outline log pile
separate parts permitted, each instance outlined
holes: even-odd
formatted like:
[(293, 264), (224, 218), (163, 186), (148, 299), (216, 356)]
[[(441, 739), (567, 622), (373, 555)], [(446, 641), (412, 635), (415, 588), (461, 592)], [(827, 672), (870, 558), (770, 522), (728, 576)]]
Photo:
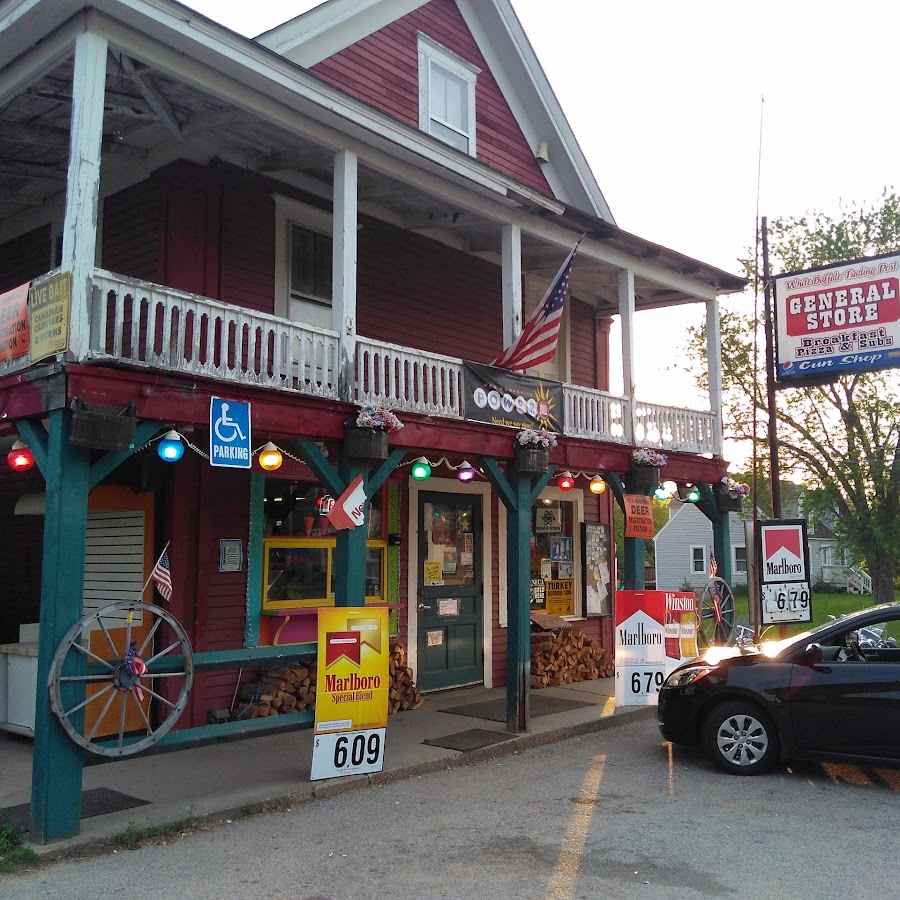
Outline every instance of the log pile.
[[(236, 719), (252, 719), (315, 709), (317, 672), (315, 660), (303, 663), (298, 662), (291, 666), (277, 666), (261, 670), (259, 681), (242, 684), (238, 702), (231, 715)], [(392, 714), (398, 711), (419, 708), (424, 701), (423, 695), (414, 682), (413, 670), (406, 665), (405, 647), (398, 643), (392, 643), (389, 652), (389, 670), (388, 713)]]
[(241, 698), (234, 711), (235, 718), (248, 719), (272, 716), (314, 709), (315, 703), (317, 671), (314, 662), (298, 663), (292, 666), (277, 666), (261, 670), (259, 681), (242, 685)]
[(531, 634), (531, 688), (538, 688), (560, 685), (606, 677), (613, 677), (615, 669), (614, 662), (600, 645), (586, 636), (577, 627), (551, 630), (533, 630)]
[(388, 708), (389, 714), (404, 710), (419, 708), (424, 701), (424, 697), (414, 682), (412, 669), (405, 665), (406, 653), (403, 645), (396, 643), (390, 646), (389, 667), (390, 682)]

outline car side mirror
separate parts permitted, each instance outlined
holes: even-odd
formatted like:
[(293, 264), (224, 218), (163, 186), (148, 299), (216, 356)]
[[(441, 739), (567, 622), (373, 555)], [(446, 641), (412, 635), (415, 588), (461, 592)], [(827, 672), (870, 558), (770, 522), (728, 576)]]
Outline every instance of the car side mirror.
[(811, 667), (820, 664), (823, 658), (823, 654), (821, 646), (816, 643), (811, 643), (799, 654), (795, 660), (797, 664)]

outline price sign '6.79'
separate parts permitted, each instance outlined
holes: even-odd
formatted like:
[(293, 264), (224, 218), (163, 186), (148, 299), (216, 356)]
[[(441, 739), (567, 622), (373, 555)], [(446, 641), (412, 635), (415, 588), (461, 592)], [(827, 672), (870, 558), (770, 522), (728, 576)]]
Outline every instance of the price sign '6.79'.
[(809, 555), (805, 520), (776, 520), (758, 523), (759, 577), (761, 596), (761, 624), (781, 624), (811, 621), (811, 599), (809, 565)]

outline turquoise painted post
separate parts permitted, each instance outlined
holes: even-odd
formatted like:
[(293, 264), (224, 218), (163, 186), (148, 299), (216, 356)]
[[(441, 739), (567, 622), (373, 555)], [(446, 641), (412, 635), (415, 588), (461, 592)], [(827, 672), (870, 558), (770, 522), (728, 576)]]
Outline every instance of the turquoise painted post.
[[(642, 590), (645, 586), (645, 576), (644, 563), (645, 553), (644, 540), (637, 538), (624, 538), (624, 559), (623, 563), (624, 571), (620, 574), (625, 590)], [(625, 510), (624, 497), (624, 487), (618, 474), (610, 472), (605, 474), (604, 479), (610, 488), (617, 503), (624, 514)]]
[[(47, 682), (53, 655), (68, 630), (82, 615), (89, 473), (89, 450), (69, 444), (70, 414), (66, 409), (50, 412), (47, 447), (47, 468), (43, 473), (46, 484), (46, 503), (40, 609), (39, 647), (32, 779), (30, 836), (37, 844), (74, 836), (78, 831), (81, 817), (82, 761), (81, 750), (68, 737), (50, 710)], [(85, 696), (83, 684), (69, 695), (73, 706)]]
[[(342, 607), (361, 607), (365, 605), (365, 567), (367, 547), (367, 527), (363, 525), (352, 528), (339, 530), (337, 534), (333, 563), (334, 568), (335, 606)], [(340, 476), (343, 483), (349, 486), (358, 475), (362, 476), (365, 484), (368, 473), (368, 464), (366, 460), (343, 458), (340, 465)], [(367, 517), (369, 505), (368, 501), (365, 505)]]
[(733, 572), (732, 568), (729, 513), (718, 508), (718, 504), (711, 485), (707, 483), (700, 483), (701, 500), (697, 505), (704, 514), (712, 523), (714, 543), (713, 547), (718, 569), (718, 575), (731, 585)]
[[(393, 450), (388, 458), (368, 477), (368, 461), (342, 457), (340, 475), (329, 462), (316, 443), (308, 439), (300, 439), (296, 443), (306, 462), (336, 500), (357, 476), (362, 474), (368, 497), (373, 495), (381, 487), (403, 458), (406, 452), (399, 449)], [(366, 527), (360, 527), (338, 531), (333, 562), (335, 576), (335, 606), (364, 606), (365, 600)]]
[(265, 476), (260, 473), (251, 473), (250, 494), (250, 522), (247, 555), (247, 593), (244, 647), (256, 647), (259, 643), (261, 607), (264, 587), (262, 583), (263, 563), (263, 543), (265, 524)]
[(507, 523), (507, 568), (508, 588), (507, 593), (509, 610), (507, 630), (507, 730), (513, 733), (530, 730), (530, 532), (532, 507), (556, 468), (550, 465), (548, 472), (532, 480), (532, 475), (510, 471), (508, 480), (495, 460), (483, 457), (482, 464), (485, 474), (509, 512)]

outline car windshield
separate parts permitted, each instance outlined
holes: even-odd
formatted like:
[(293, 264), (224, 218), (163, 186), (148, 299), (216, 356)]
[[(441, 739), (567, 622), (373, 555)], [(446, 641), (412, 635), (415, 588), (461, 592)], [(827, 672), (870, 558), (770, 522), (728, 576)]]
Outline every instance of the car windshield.
[(883, 605), (845, 614), (836, 620), (832, 619), (811, 629), (781, 640), (771, 641), (765, 640), (760, 643), (760, 649), (768, 658), (774, 658), (778, 656), (788, 648), (799, 644), (815, 642), (815, 636), (820, 632), (834, 625), (838, 622), (842, 624), (852, 624), (855, 618), (863, 616), (875, 609), (892, 609), (897, 608), (892, 604), (883, 604)]

